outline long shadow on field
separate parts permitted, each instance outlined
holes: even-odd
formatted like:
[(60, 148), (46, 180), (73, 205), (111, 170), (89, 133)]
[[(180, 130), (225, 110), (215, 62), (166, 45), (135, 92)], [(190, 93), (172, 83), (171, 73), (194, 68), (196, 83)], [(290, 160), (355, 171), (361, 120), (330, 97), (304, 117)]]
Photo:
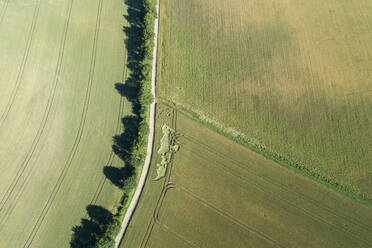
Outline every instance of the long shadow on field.
[(104, 208), (94, 205), (88, 205), (86, 208), (89, 218), (85, 220), (85, 218), (81, 220), (81, 224), (72, 228), (73, 233), (70, 243), (71, 248), (82, 248), (93, 247), (97, 242), (99, 237), (104, 233), (106, 229), (108, 224), (112, 221), (113, 217), (112, 213)]
[(145, 57), (143, 40), (144, 31), (143, 24), (143, 20), (144, 16), (142, 8), (143, 8), (142, 1), (140, 0), (125, 0), (125, 4), (128, 6), (127, 15), (123, 15), (129, 25), (123, 27), (123, 31), (127, 37), (125, 41), (125, 45), (127, 50), (127, 68), (130, 73), (125, 83), (116, 83), (115, 88), (117, 89), (118, 93), (127, 98), (132, 105), (132, 111), (136, 116), (140, 116), (141, 107), (139, 101), (139, 96), (141, 87), (141, 83), (144, 78), (143, 72), (142, 70), (144, 66), (141, 63)]
[(109, 211), (101, 207), (90, 204), (87, 208), (89, 218), (82, 219), (80, 225), (73, 227), (73, 234), (70, 242), (71, 248), (78, 248), (82, 247), (87, 248), (92, 247), (96, 247), (98, 242), (103, 242), (111, 247), (113, 241), (118, 230), (115, 231), (115, 227), (120, 229), (120, 223), (118, 220), (118, 214), (128, 198), (127, 193), (134, 187), (135, 177), (135, 167), (140, 163), (142, 158), (140, 154), (136, 154), (136, 146), (141, 146), (138, 141), (141, 119), (141, 113), (142, 110), (139, 97), (141, 93), (141, 83), (145, 77), (144, 74), (149, 72), (143, 70), (144, 66), (141, 62), (144, 58), (145, 54), (143, 50), (144, 43), (142, 38), (144, 34), (143, 23), (144, 23), (143, 0), (125, 0), (125, 3), (128, 7), (128, 12), (124, 17), (127, 21), (128, 25), (124, 27), (122, 31), (126, 34), (125, 47), (128, 53), (127, 62), (127, 68), (130, 73), (125, 82), (117, 82), (114, 87), (121, 96), (125, 97), (132, 104), (132, 115), (127, 116), (122, 119), (122, 123), (124, 127), (123, 133), (114, 136), (113, 139), (112, 151), (123, 161), (123, 165), (119, 167), (107, 165), (103, 168), (103, 172), (107, 179), (115, 185), (123, 190), (124, 194), (121, 200), (121, 204), (118, 208), (118, 212), (115, 216)]
[(145, 55), (142, 47), (144, 30), (143, 32), (143, 4), (141, 0), (125, 0), (125, 2), (128, 7), (127, 14), (123, 16), (127, 21), (129, 25), (123, 27), (123, 31), (126, 35), (125, 45), (128, 53), (127, 60), (127, 68), (130, 73), (129, 76), (124, 83), (119, 82), (115, 84), (115, 88), (121, 96), (125, 97), (131, 103), (133, 115), (126, 116), (121, 120), (124, 127), (124, 132), (113, 137), (113, 142), (112, 149), (115, 154), (123, 160), (124, 166), (120, 168), (109, 166), (105, 166), (103, 170), (106, 177), (115, 185), (127, 191), (131, 189), (135, 171), (135, 167), (139, 161), (137, 161), (137, 155), (134, 153), (139, 134), (139, 127), (141, 120), (141, 105), (139, 99), (141, 84), (144, 77), (142, 70), (143, 66), (140, 61), (142, 61)]
[(133, 164), (133, 149), (138, 133), (138, 117), (134, 116), (128, 116), (121, 119), (124, 126), (124, 131), (122, 134), (114, 136), (113, 139), (114, 144), (112, 146), (113, 152), (124, 161), (124, 166), (120, 168), (115, 167), (111, 166), (105, 166), (103, 170), (105, 175), (112, 183), (120, 188), (127, 190), (131, 187), (132, 179), (134, 175), (135, 171)]

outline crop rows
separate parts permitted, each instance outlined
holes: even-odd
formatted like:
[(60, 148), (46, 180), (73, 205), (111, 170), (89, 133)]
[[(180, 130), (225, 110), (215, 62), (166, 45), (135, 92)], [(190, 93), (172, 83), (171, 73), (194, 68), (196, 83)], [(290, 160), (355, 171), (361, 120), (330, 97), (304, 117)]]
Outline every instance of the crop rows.
[(353, 0), (348, 2), (320, 1), (299, 5), (295, 3), (281, 0), (274, 3), (270, 0), (228, 3), (224, 1), (176, 1), (162, 0), (161, 19), (159, 61), (159, 96), (161, 100), (191, 113), (228, 136), (232, 136), (243, 143), (248, 143), (267, 156), (297, 168), (343, 192), (368, 203), (371, 182), (370, 149), (372, 143), (370, 119), (371, 113), (371, 66), (369, 62), (372, 41), (370, 20), (372, 6), (370, 2)]
[[(52, 90), (50, 93), (44, 114), (40, 125), (37, 133), (34, 139), (30, 150), (22, 164), (16, 174), (1, 201), (0, 213), (4, 209), (5, 205), (13, 193), (17, 185), (21, 182), (20, 190), (16, 192), (15, 201), (11, 203), (10, 207), (7, 211), (6, 216), (9, 216), (12, 210), (15, 206), (18, 200), (22, 193), (28, 178), (29, 178), (33, 169), (32, 167), (26, 175), (24, 180), (20, 181), (27, 168), (32, 157), (38, 145), (49, 117), (50, 112), (53, 104), (56, 90), (59, 80), (59, 75), (62, 63), (67, 32), (71, 11), (73, 0), (68, 1), (68, 7), (67, 16), (65, 24), (63, 31), (58, 60), (57, 66), (53, 82)], [(32, 28), (30, 33), (30, 37), (32, 37), (33, 31), (35, 28), (36, 18), (39, 11), (40, 1), (36, 8)], [(14, 100), (14, 96), (13, 95), (10, 106), (6, 111), (5, 119), (10, 110), (10, 108), (13, 104)], [(26, 58), (27, 58), (31, 42), (32, 39), (30, 38), (28, 44), (26, 51)], [(24, 58), (24, 63), (22, 63), (22, 68), (21, 72), (23, 73), (23, 69), (26, 61)], [(18, 87), (19, 81), (17, 76), (16, 90)], [(4, 220), (0, 221), (0, 225), (4, 225)]]
[[(122, 27), (126, 5), (119, 1), (97, 0), (82, 12), (83, 2), (67, 0), (53, 3), (42, 1), (12, 2), (3, 1), (0, 7), (0, 27), (17, 22), (13, 15), (17, 8), (22, 8), (29, 22), (24, 22), (25, 38), (19, 39), (19, 46), (25, 46), (23, 51), (9, 50), (7, 55), (10, 60), (5, 66), (13, 65), (14, 70), (9, 72), (9, 94), (4, 99), (0, 118), (1, 135), (8, 137), (9, 146), (4, 142), (1, 146), (8, 152), (3, 159), (4, 173), (10, 176), (1, 184), (0, 207), (0, 231), (2, 238), (0, 247), (20, 246), (24, 247), (43, 246), (68, 246), (73, 225), (77, 225), (84, 216), (86, 204), (99, 205), (110, 210), (117, 204), (119, 191), (107, 178), (103, 172), (103, 168), (119, 161), (111, 148), (112, 136), (119, 133), (122, 127), (121, 118), (130, 112), (124, 96), (120, 96), (115, 89), (115, 83), (127, 80), (126, 57)], [(4, 130), (13, 124), (16, 128), (23, 124), (24, 130), (9, 133)], [(71, 186), (76, 187), (74, 196), (68, 190)], [(21, 220), (22, 215), (27, 215), (28, 221)], [(11, 148), (10, 144), (16, 144), (21, 147)], [(104, 113), (99, 111), (101, 107), (107, 108)], [(19, 145), (20, 137), (26, 140)], [(76, 33), (82, 36), (76, 40)], [(78, 59), (87, 59), (83, 63)], [(68, 108), (74, 103), (74, 109)], [(16, 23), (20, 28), (22, 23)], [(92, 135), (92, 129), (97, 132)], [(13, 155), (13, 161), (9, 162)]]
[[(326, 211), (327, 214), (351, 223), (357, 226), (361, 229), (367, 230), (372, 236), (372, 226), (371, 226), (360, 221), (349, 215), (342, 214), (337, 212), (337, 209), (332, 209), (326, 205), (321, 202), (309, 197), (302, 193), (289, 188), (282, 184), (268, 177), (258, 173), (254, 170), (243, 164), (232, 157), (223, 155), (220, 153), (215, 151), (208, 145), (193, 137), (189, 135), (182, 136), (189, 141), (203, 147), (203, 150), (207, 151), (215, 156), (220, 158), (221, 161), (225, 160), (229, 161), (228, 164), (218, 161), (219, 160), (215, 161), (216, 165), (218, 164), (220, 169), (222, 169), (227, 173), (232, 175), (246, 182), (246, 183), (255, 185), (259, 190), (264, 190), (257, 185), (259, 184), (253, 184), (253, 182), (243, 177), (237, 173), (233, 173), (230, 167), (232, 165), (242, 169), (252, 175), (252, 178), (258, 178), (266, 183), (271, 184), (280, 189), (284, 192), (295, 196), (301, 199), (305, 202), (309, 202), (318, 208)], [(192, 150), (192, 154), (197, 156), (207, 161), (207, 158), (204, 153)], [(268, 194), (270, 195), (274, 195), (274, 197), (279, 197), (274, 194)], [(189, 149), (186, 145), (185, 148), (187, 150)]]
[[(177, 123), (177, 131), (180, 135), (178, 142), (180, 149), (176, 154), (164, 181), (154, 182), (149, 180), (143, 197), (134, 216), (132, 230), (128, 231), (121, 247), (137, 245), (143, 248), (149, 246), (167, 246), (167, 242), (156, 235), (170, 235), (191, 247), (198, 247), (202, 245), (200, 238), (211, 234), (204, 239), (219, 238), (212, 230), (221, 230), (211, 218), (215, 218), (227, 228), (231, 223), (243, 231), (258, 238), (247, 242), (264, 242), (271, 247), (289, 247), (311, 242), (315, 247), (321, 244), (331, 247), (339, 245), (353, 245), (363, 247), (372, 246), (372, 228), (368, 223), (369, 218), (367, 209), (313, 182), (303, 178), (246, 149), (235, 144), (195, 123), (183, 115), (175, 120), (178, 111), (171, 109), (173, 113), (166, 121), (162, 119), (166, 114), (161, 106), (158, 112), (157, 131), (161, 129), (162, 123)], [(337, 208), (334, 204), (338, 201), (346, 203), (343, 207)], [(290, 233), (297, 230), (302, 233), (298, 237)], [(208, 225), (208, 220), (213, 222), (209, 230), (204, 230)], [(158, 156), (153, 156), (153, 167), (156, 163)], [(285, 231), (280, 225), (291, 226)], [(155, 227), (159, 227), (165, 233), (159, 233)], [(310, 237), (315, 234), (319, 243)], [(196, 222), (194, 227), (190, 227), (190, 222)], [(184, 214), (184, 208), (192, 208)], [(216, 240), (215, 247), (222, 244)], [(203, 211), (199, 211), (197, 206), (202, 206)], [(349, 211), (353, 208), (357, 214)], [(201, 213), (210, 213), (201, 217)], [(270, 223), (271, 218), (277, 221)], [(200, 228), (201, 234), (196, 232)], [(304, 234), (305, 229), (309, 234)], [(136, 238), (131, 234), (136, 233)], [(277, 234), (280, 229), (281, 235)], [(161, 182), (161, 187), (157, 186)], [(325, 202), (324, 197), (328, 198)], [(141, 234), (142, 238), (137, 237)]]

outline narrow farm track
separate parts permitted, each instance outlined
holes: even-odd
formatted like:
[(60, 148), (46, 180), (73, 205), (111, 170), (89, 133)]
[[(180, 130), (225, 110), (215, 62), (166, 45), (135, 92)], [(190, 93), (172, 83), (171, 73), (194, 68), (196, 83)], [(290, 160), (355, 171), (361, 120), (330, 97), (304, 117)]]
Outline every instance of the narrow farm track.
[[(128, 226), (130, 220), (133, 214), (138, 201), (141, 194), (146, 180), (150, 165), (151, 159), (152, 154), (155, 124), (155, 117), (156, 99), (150, 106), (149, 134), (148, 138), (147, 153), (145, 161), (137, 187), (130, 204), (126, 212), (123, 220), (121, 229), (115, 240), (115, 248), (118, 248)], [(155, 20), (154, 34), (154, 46), (152, 67), (152, 71), (151, 92), (155, 100), (156, 98), (156, 91), (155, 93), (156, 85), (156, 76), (157, 58), (158, 40), (159, 18), (159, 0), (157, 0), (156, 9), (157, 16)]]
[[(10, 95), (4, 111), (1, 115), (0, 120), (0, 130), (3, 125), (4, 122), (7, 118), (15, 101), (16, 96), (20, 85), (22, 80), (22, 78), (25, 68), (30, 52), (30, 50), (32, 43), (34, 35), (40, 8), (41, 2), (40, 0), (39, 0), (37, 4), (35, 5), (35, 9), (30, 28), (28, 35), (25, 52), (24, 52), (22, 60), (18, 74), (14, 86)], [(4, 14), (8, 3), (7, 1), (4, 11)], [(1, 20), (2, 20), (0, 15), (0, 26), (1, 24)]]
[[(250, 166), (243, 166), (242, 163), (234, 159), (229, 156), (225, 156), (215, 151), (209, 146), (196, 138), (189, 135), (184, 135), (183, 137), (188, 140), (204, 147), (204, 149), (218, 157), (222, 159), (228, 159), (232, 165), (236, 166), (248, 172), (255, 177), (259, 178), (268, 183), (273, 184), (277, 187), (284, 191), (295, 195), (301, 199), (305, 201), (311, 202), (314, 206), (327, 212), (327, 214), (344, 220), (358, 227), (371, 233), (372, 236), (372, 228), (371, 226), (356, 219), (351, 216), (347, 216), (343, 214), (337, 212), (337, 209), (332, 209), (318, 201), (315, 200), (289, 188), (264, 176), (259, 174), (253, 170), (248, 167)], [(192, 152), (202, 158), (204, 158), (203, 154), (199, 154), (195, 151)], [(224, 169), (224, 164), (219, 162), (220, 168)], [(224, 170), (231, 175), (231, 171)]]
[(49, 197), (42, 210), (42, 211), (23, 246), (24, 247), (30, 247), (32, 243), (52, 204), (57, 194), (74, 159), (82, 137), (84, 130), (87, 115), (89, 107), (91, 90), (93, 83), (96, 60), (98, 38), (99, 34), (100, 28), (101, 15), (103, 6), (103, 0), (100, 0), (99, 2), (97, 15), (96, 22), (91, 62), (88, 82), (86, 90), (85, 98), (79, 126), (78, 130), (73, 146), (69, 155), (56, 183), (53, 188), (52, 192)]
[(32, 157), (38, 145), (49, 117), (50, 112), (54, 101), (56, 90), (59, 80), (59, 76), (61, 69), (66, 41), (66, 37), (70, 19), (73, 0), (70, 0), (68, 3), (66, 18), (63, 30), (57, 65), (54, 76), (54, 79), (52, 85), (52, 89), (49, 95), (48, 101), (39, 127), (35, 137), (34, 138), (30, 149), (18, 170), (15, 176), (12, 180), (6, 192), (2, 197), (0, 203), (0, 213), (2, 212), (5, 206), (16, 189), (17, 185), (21, 184), (20, 190), (15, 193), (15, 202), (9, 203), (12, 204), (7, 210), (5, 215), (1, 215), (2, 219), (0, 219), (0, 226), (3, 226), (4, 222), (7, 218), (3, 218), (9, 215), (14, 207), (22, 192), (28, 177), (30, 174), (26, 175), (22, 181), (22, 179)]

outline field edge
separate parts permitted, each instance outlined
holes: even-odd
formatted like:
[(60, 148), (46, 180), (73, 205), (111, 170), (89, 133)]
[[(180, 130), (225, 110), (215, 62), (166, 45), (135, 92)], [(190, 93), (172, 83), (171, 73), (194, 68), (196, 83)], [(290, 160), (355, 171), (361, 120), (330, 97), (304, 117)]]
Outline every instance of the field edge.
[(372, 199), (370, 199), (361, 194), (357, 193), (348, 186), (340, 184), (340, 183), (318, 173), (311, 171), (307, 166), (283, 156), (283, 155), (276, 153), (272, 151), (268, 148), (262, 145), (250, 142), (245, 138), (234, 135), (212, 123), (211, 121), (203, 120), (200, 117), (197, 113), (182, 106), (182, 105), (166, 100), (162, 98), (158, 102), (178, 111), (183, 114), (187, 117), (213, 131), (257, 153), (296, 173), (306, 177), (314, 181), (323, 185), (328, 188), (341, 194), (366, 206), (372, 209)]

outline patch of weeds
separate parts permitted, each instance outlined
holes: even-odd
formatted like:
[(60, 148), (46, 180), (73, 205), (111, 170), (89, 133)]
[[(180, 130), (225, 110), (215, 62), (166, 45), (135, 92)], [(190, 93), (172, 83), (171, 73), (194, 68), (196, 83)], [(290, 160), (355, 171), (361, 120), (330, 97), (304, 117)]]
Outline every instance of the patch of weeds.
[(173, 155), (178, 151), (180, 147), (177, 143), (177, 135), (176, 131), (165, 124), (164, 124), (162, 128), (163, 136), (161, 139), (160, 143), (160, 147), (158, 151), (158, 153), (161, 157), (161, 162), (157, 164), (157, 176), (152, 180), (159, 180), (164, 177), (165, 177), (167, 168), (172, 159)]

